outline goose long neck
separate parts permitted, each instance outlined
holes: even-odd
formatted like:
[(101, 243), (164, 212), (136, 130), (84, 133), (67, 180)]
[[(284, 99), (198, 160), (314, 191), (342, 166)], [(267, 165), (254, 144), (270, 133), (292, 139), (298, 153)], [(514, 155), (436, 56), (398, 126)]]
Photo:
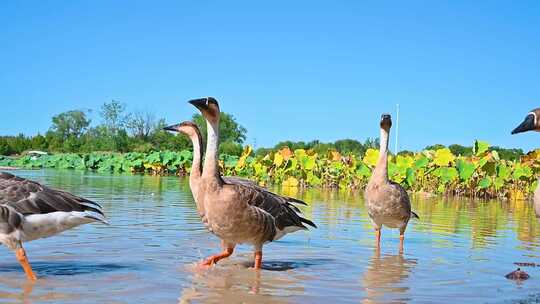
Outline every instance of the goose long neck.
[(382, 128), (380, 130), (380, 151), (378, 161), (374, 171), (374, 177), (382, 181), (388, 181), (388, 171), (387, 166), (388, 152), (389, 132)]
[(219, 122), (213, 123), (207, 120), (207, 142), (206, 155), (203, 168), (203, 176), (207, 177), (211, 176), (219, 179), (218, 159), (219, 139)]
[(190, 180), (200, 178), (202, 173), (202, 162), (203, 152), (202, 141), (202, 137), (199, 130), (197, 129), (194, 134), (190, 137), (193, 147), (193, 158), (191, 170), (190, 175)]

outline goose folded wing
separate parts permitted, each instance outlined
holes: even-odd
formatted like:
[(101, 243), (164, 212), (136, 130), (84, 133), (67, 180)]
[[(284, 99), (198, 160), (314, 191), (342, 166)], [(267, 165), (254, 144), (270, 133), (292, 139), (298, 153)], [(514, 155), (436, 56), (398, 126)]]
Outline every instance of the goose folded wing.
[(103, 212), (100, 205), (91, 201), (61, 190), (52, 189), (30, 180), (18, 177), (8, 173), (0, 172), (0, 205), (6, 205), (11, 207), (20, 213), (25, 215), (34, 214), (43, 214), (61, 211), (66, 212), (79, 211), (81, 212), (88, 211), (97, 213), (103, 216)]
[[(278, 195), (269, 191), (269, 190), (261, 186), (255, 181), (239, 177), (233, 176), (225, 176), (221, 178), (226, 184), (235, 185), (241, 185), (255, 190), (260, 191), (269, 195), (277, 196), (287, 202), (295, 204), (307, 205), (305, 202), (291, 197), (284, 196)], [(297, 212), (301, 212), (297, 207), (291, 204), (291, 207), (295, 209)]]
[(249, 205), (257, 207), (265, 211), (274, 217), (277, 228), (281, 230), (287, 227), (294, 226), (307, 229), (306, 224), (315, 228), (317, 227), (313, 222), (300, 216), (301, 210), (293, 204), (296, 203), (306, 205), (305, 202), (287, 197), (278, 195), (267, 190), (253, 183), (237, 182), (236, 178), (224, 180), (227, 184), (236, 187), (237, 192), (241, 193)]
[(238, 184), (250, 187), (254, 187), (262, 189), (265, 189), (261, 187), (255, 182), (255, 181), (239, 177), (233, 176), (222, 176), (222, 180), (227, 184), (232, 184), (230, 185)]

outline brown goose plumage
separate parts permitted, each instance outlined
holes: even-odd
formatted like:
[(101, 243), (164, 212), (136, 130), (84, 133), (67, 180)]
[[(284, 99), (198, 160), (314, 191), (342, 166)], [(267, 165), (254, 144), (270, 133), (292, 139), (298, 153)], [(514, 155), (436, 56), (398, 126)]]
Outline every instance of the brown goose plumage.
[[(530, 111), (527, 115), (522, 123), (511, 132), (514, 134), (531, 131), (535, 131), (540, 132), (540, 107)], [(536, 217), (540, 218), (540, 178), (538, 181), (538, 185), (535, 191), (533, 201), (534, 201), (534, 205)]]
[(380, 248), (380, 244), (381, 230), (383, 225), (391, 228), (398, 228), (400, 231), (400, 253), (403, 249), (404, 233), (411, 217), (419, 218), (416, 214), (411, 211), (411, 204), (407, 193), (400, 185), (389, 180), (388, 175), (387, 166), (388, 148), (389, 132), (392, 124), (390, 115), (383, 113), (380, 125), (381, 131), (379, 159), (368, 184), (365, 191), (365, 199), (369, 216), (376, 232), (376, 236), (377, 248)]
[(97, 221), (107, 223), (100, 206), (96, 203), (61, 190), (52, 189), (30, 180), (18, 177), (9, 173), (0, 172), (0, 243), (15, 251), (19, 260), (29, 279), (36, 278), (29, 264), (22, 246), (23, 242), (31, 241), (36, 239), (48, 237), (83, 224)]
[(260, 268), (262, 260), (262, 247), (264, 243), (279, 239), (287, 233), (303, 229), (307, 229), (306, 225), (316, 227), (314, 223), (300, 216), (300, 211), (294, 204), (306, 204), (299, 200), (275, 194), (249, 180), (233, 177), (222, 177), (219, 173), (217, 160), (219, 117), (219, 105), (213, 97), (189, 101), (200, 110), (207, 121), (208, 127), (208, 134), (207, 153), (202, 172), (193, 172), (201, 168), (199, 164), (202, 157), (202, 147), (195, 147), (203, 142), (198, 127), (191, 123), (183, 123), (166, 129), (181, 132), (191, 137), (194, 147), (194, 164), (190, 178), (190, 185), (196, 201), (198, 210), (204, 223), (211, 232), (221, 238), (224, 252), (210, 257), (202, 263), (206, 265), (211, 265), (222, 259), (231, 255), (236, 244), (249, 243), (255, 245), (255, 268)]

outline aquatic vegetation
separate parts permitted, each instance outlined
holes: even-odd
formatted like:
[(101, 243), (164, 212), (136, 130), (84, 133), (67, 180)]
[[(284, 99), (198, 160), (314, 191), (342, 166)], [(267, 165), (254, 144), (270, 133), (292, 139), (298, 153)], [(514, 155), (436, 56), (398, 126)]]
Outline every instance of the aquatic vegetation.
[(76, 153), (63, 154), (45, 155), (38, 158), (29, 156), (25, 156), (18, 158), (13, 158), (0, 156), (0, 166), (11, 166), (30, 169), (39, 168), (75, 169), (80, 170), (95, 170), (99, 172), (112, 172), (116, 173), (127, 172), (134, 172), (157, 174), (164, 174), (182, 172), (186, 172), (191, 165), (192, 153), (187, 150), (179, 152), (167, 151), (163, 151), (147, 153), (132, 152), (123, 154), (119, 153), (97, 152), (86, 154), (74, 154)]
[[(516, 199), (523, 199), (530, 195), (537, 185), (536, 175), (540, 172), (540, 150), (533, 151), (516, 161), (501, 159), (497, 151), (492, 149), (488, 143), (483, 141), (475, 141), (472, 156), (455, 155), (447, 148), (420, 151), (414, 154), (393, 155), (389, 157), (388, 172), (392, 181), (402, 184), (409, 191), (491, 198), (496, 197), (506, 197)], [(351, 154), (343, 155), (336, 151), (320, 154), (312, 150), (282, 148), (254, 158), (252, 147), (246, 146), (241, 156), (220, 155), (220, 166), (224, 175), (242, 176), (255, 180), (263, 185), (280, 185), (284, 187), (313, 187), (355, 189), (362, 189), (367, 183), (378, 158), (379, 150), (368, 149), (362, 158)], [(0, 166), (12, 166), (26, 168), (53, 168), (87, 170), (95, 170), (101, 172), (126, 172), (156, 174), (186, 174), (191, 167), (192, 151), (184, 150), (179, 152), (169, 151), (162, 151), (146, 153), (133, 152), (121, 154), (117, 153), (96, 152), (87, 154), (56, 154), (33, 158), (29, 156), (14, 158), (0, 156)]]

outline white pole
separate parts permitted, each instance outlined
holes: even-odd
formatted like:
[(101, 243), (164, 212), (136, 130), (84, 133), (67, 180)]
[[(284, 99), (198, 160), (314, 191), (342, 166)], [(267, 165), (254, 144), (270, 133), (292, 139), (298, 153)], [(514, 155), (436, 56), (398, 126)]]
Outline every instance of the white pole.
[(396, 131), (395, 146), (394, 153), (397, 155), (399, 151), (398, 150), (399, 145), (398, 147), (399, 140), (398, 142), (399, 136), (399, 104), (396, 104), (397, 109), (396, 122)]

